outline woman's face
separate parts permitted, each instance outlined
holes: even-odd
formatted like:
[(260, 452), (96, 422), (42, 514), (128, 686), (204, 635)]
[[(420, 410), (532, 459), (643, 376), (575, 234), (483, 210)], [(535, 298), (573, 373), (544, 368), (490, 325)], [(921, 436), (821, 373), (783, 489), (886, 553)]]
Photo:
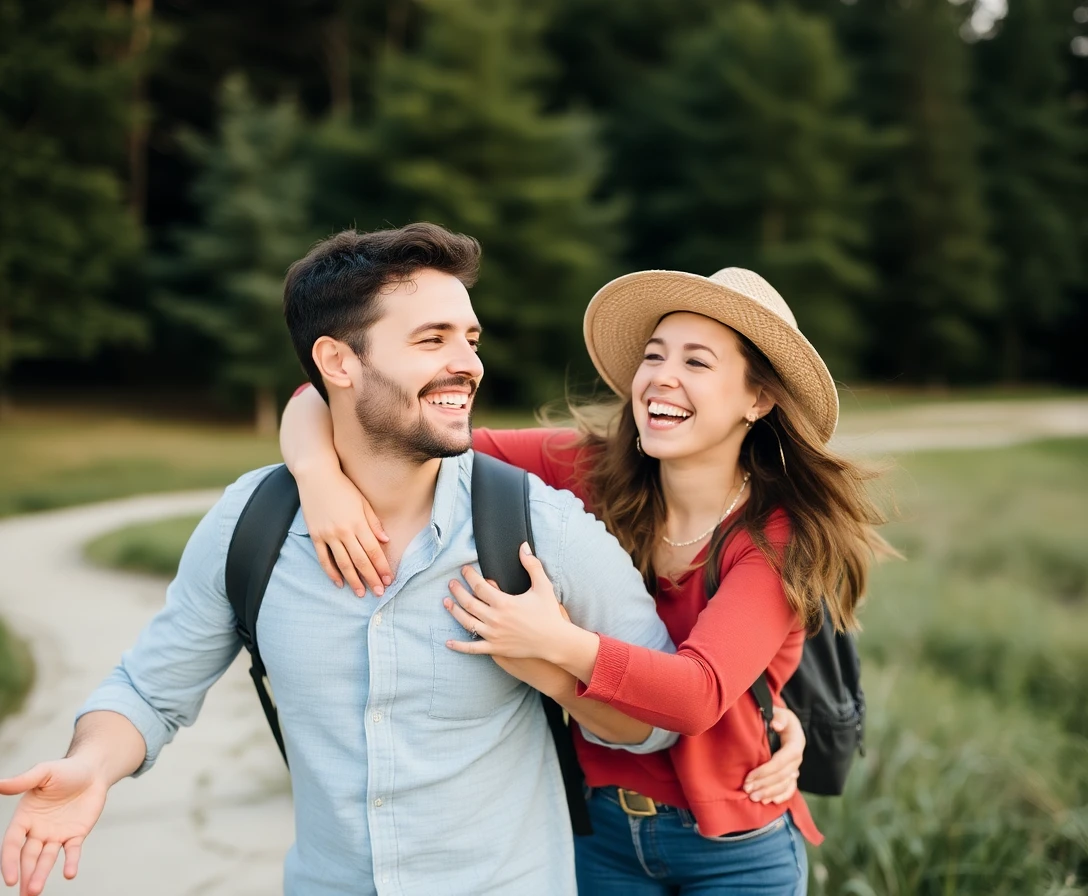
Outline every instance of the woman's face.
[(660, 321), (646, 345), (643, 359), (632, 380), (632, 407), (643, 450), (648, 455), (662, 460), (689, 458), (738, 446), (747, 431), (744, 421), (749, 414), (763, 416), (770, 408), (770, 401), (748, 386), (746, 379), (746, 366), (735, 332), (719, 322), (695, 313), (679, 312), (667, 316)]

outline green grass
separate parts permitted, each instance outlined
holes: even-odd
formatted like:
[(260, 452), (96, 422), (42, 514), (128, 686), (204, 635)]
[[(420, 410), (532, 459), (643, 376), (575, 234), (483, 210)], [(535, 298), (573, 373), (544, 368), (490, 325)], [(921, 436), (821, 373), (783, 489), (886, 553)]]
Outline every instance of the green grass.
[[(261, 437), (243, 427), (189, 423), (176, 423), (118, 415), (100, 411), (81, 413), (69, 411), (20, 411), (0, 426), (0, 517), (152, 492), (226, 486), (244, 472), (280, 460), (278, 441), (272, 437)], [(530, 413), (502, 412), (480, 415), (479, 425), (526, 426), (534, 423)]]
[(105, 567), (172, 577), (176, 572), (183, 548), (201, 518), (200, 516), (185, 516), (129, 526), (104, 535), (88, 543), (85, 547), (85, 557), (97, 565)]
[(1088, 503), (1088, 440), (1078, 438), (984, 451), (918, 453), (888, 478), (899, 504), (900, 518), (886, 529), (890, 539), (908, 554), (908, 562), (887, 562), (874, 573), (860, 641), (870, 708), (869, 755), (859, 763), (843, 799), (814, 801), (814, 811), (828, 841), (813, 857), (813, 894), (1088, 894), (1088, 604)]
[(246, 470), (276, 461), (279, 457), (276, 439), (259, 437), (244, 428), (191, 424), (177, 424), (96, 413), (83, 416), (67, 412), (23, 412), (0, 426), (0, 516), (67, 506), (150, 492), (224, 486)]
[(0, 719), (19, 709), (33, 681), (34, 673), (32, 658), (25, 644), (13, 635), (0, 620)]

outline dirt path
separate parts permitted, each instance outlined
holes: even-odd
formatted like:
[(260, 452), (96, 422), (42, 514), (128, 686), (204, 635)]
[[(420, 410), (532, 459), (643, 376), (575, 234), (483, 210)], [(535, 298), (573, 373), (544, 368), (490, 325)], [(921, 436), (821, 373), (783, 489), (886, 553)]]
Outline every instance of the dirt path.
[[(276, 748), (265, 728), (246, 668), (238, 661), (208, 696), (198, 725), (181, 731), (153, 771), (138, 781), (125, 780), (112, 789), (106, 811), (86, 844), (78, 879), (67, 883), (56, 868), (45, 892), (75, 896), (258, 896), (282, 891), (281, 861), (294, 836), (288, 780)], [(39, 678), (23, 712), (0, 725), (0, 774), (17, 773), (43, 759), (61, 756), (68, 745), (75, 711), (163, 601), (163, 580), (95, 569), (82, 561), (81, 544), (100, 534), (138, 521), (203, 512), (217, 499), (217, 491), (143, 497), (0, 521), (0, 615), (32, 645)], [(17, 801), (0, 798), (0, 826), (6, 828)]]
[[(281, 892), (281, 861), (294, 836), (288, 780), (240, 659), (208, 696), (198, 725), (182, 731), (152, 772), (137, 782), (125, 780), (112, 790), (105, 814), (87, 843), (78, 880), (65, 883), (56, 869), (46, 892), (74, 896), (109, 893), (113, 896), (249, 896)], [(143, 497), (0, 521), (0, 613), (32, 646), (39, 678), (24, 710), (0, 726), (0, 774), (18, 773), (42, 759), (62, 754), (69, 740), (74, 712), (163, 601), (162, 580), (94, 569), (81, 560), (81, 545), (98, 535), (135, 522), (200, 512), (215, 502), (215, 491)], [(835, 441), (844, 451), (899, 454), (930, 448), (963, 448), (1004, 445), (1045, 437), (1088, 435), (1088, 400), (935, 404), (885, 411), (854, 412), (845, 418)], [(7, 827), (15, 800), (0, 799), (0, 830)]]

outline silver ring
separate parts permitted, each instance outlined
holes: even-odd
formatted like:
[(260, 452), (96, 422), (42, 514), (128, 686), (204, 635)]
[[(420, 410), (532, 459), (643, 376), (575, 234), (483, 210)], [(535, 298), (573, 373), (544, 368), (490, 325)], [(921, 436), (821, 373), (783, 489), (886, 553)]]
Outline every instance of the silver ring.
[(479, 639), (479, 635), (474, 626), (470, 631), (470, 634), (473, 639)]

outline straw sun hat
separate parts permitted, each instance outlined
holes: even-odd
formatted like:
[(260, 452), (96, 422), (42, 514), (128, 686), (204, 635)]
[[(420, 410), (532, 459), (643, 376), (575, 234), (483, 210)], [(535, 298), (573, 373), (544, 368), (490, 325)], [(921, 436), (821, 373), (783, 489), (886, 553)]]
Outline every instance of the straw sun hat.
[(646, 344), (660, 319), (669, 313), (684, 311), (700, 314), (723, 323), (746, 336), (765, 354), (792, 395), (805, 409), (826, 443), (834, 432), (838, 416), (838, 397), (834, 382), (821, 356), (797, 328), (795, 317), (782, 297), (762, 276), (742, 268), (725, 268), (708, 277), (678, 271), (652, 270), (626, 274), (604, 285), (589, 302), (584, 321), (585, 342), (593, 363), (604, 381), (621, 397), (628, 397), (633, 376), (642, 360)]

